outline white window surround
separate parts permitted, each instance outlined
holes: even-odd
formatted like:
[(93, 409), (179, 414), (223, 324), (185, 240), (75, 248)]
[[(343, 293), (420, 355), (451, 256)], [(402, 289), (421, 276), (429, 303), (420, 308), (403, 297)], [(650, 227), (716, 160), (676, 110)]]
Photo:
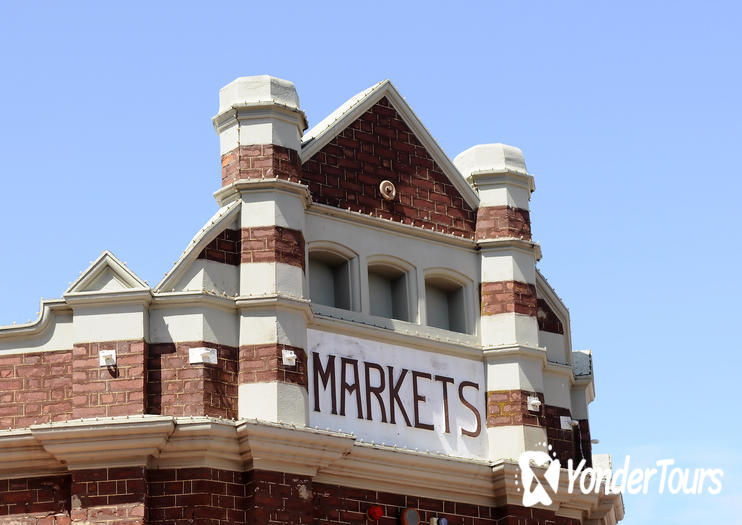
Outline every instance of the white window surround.
[[(348, 247), (333, 241), (319, 240), (307, 243), (307, 281), (311, 296), (317, 297), (317, 292), (312, 293), (312, 259), (328, 262), (330, 266), (347, 261), (350, 281), (350, 309), (337, 307), (337, 301), (313, 299), (312, 307), (316, 315), (324, 317), (368, 325), (408, 334), (415, 334), (442, 340), (467, 340), (477, 335), (478, 292), (472, 280), (460, 272), (444, 267), (421, 268), (401, 258), (386, 254), (372, 254), (364, 258)], [(427, 282), (446, 288), (459, 288), (461, 292), (462, 316), (454, 331), (428, 323), (425, 290)], [(399, 319), (389, 316), (372, 314), (372, 284), (369, 280), (369, 274), (403, 278), (400, 288), (405, 295), (407, 319)]]
[[(468, 334), (476, 334), (476, 329), (478, 293), (472, 280), (460, 273), (447, 268), (438, 267), (424, 269), (424, 277), (423, 302), (425, 306), (424, 324), (442, 329)], [(432, 305), (441, 310), (432, 320), (429, 309)]]
[(367, 273), (366, 285), (368, 291), (364, 303), (365, 311), (373, 316), (411, 322), (419, 322), (418, 310), (417, 275), (415, 266), (406, 261), (390, 255), (378, 254), (367, 257), (366, 263)]
[[(343, 245), (329, 241), (315, 241), (310, 243), (307, 248), (307, 259), (309, 263), (307, 269), (307, 281), (309, 285), (310, 297), (316, 305), (321, 305), (340, 310), (361, 311), (359, 267), (357, 254)], [(313, 271), (322, 275), (312, 275)]]

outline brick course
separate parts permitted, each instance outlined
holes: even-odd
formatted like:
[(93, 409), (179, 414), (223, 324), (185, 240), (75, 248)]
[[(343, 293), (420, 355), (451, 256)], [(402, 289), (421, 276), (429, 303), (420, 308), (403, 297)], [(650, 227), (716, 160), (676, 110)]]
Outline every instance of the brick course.
[[(475, 227), (475, 214), (386, 98), (382, 99), (340, 133), (303, 165), (302, 182), (308, 185), (314, 202), (374, 215), (387, 219), (473, 239)], [(389, 202), (381, 197), (379, 185), (382, 180), (389, 180), (397, 187), (397, 197)]]
[(45, 423), (72, 418), (72, 350), (63, 351), (28, 353), (0, 356), (0, 428), (24, 428), (36, 423)]
[[(164, 343), (150, 344), (149, 349), (147, 379), (147, 413), (176, 416), (204, 416), (221, 417), (229, 419), (237, 418), (237, 398), (238, 348), (200, 341), (195, 342)], [(189, 349), (196, 347), (216, 348), (217, 352), (217, 364), (189, 364)]]
[[(296, 384), (307, 387), (308, 383), (307, 368), (307, 356), (304, 349), (288, 345), (272, 343), (244, 345), (239, 348), (239, 384), (249, 383), (277, 381)], [(284, 365), (282, 361), (282, 353), (284, 349), (296, 352), (296, 364), (292, 366)]]
[(365, 513), (371, 505), (380, 505), (384, 513), (377, 525), (398, 525), (400, 512), (407, 507), (417, 508), (423, 523), (428, 523), (431, 517), (445, 516), (451, 525), (580, 525), (580, 521), (556, 516), (549, 510), (511, 506), (494, 507), (319, 483), (306, 476), (258, 470), (235, 472), (204, 467), (192, 468), (146, 470), (142, 467), (121, 467), (75, 471), (71, 475), (23, 480), (0, 480), (0, 524), (69, 525), (70, 521), (127, 525), (136, 525), (146, 522), (153, 525), (240, 525), (249, 523), (278, 524), (334, 525), (367, 523)]
[(238, 266), (240, 264), (241, 252), (241, 233), (239, 230), (225, 229), (211, 242), (200, 252), (197, 258), (219, 262), (226, 264)]
[[(545, 404), (543, 393), (520, 390), (501, 390), (499, 391), (487, 391), (486, 396), (487, 418), (487, 427), (493, 427), (519, 425), (542, 427), (546, 429), (548, 444), (552, 445), (552, 450), (565, 468), (569, 459), (573, 459), (577, 463), (584, 457), (590, 466), (591, 463), (591, 450), (589, 429), (586, 419), (580, 422), (579, 435), (576, 430), (562, 430), (560, 416), (572, 417), (569, 409)], [(539, 411), (529, 411), (527, 405), (527, 397), (536, 396), (542, 403)]]
[(537, 306), (536, 289), (534, 285), (515, 281), (503, 281), (499, 282), (489, 282), (481, 283), (481, 315), (493, 315), (511, 312), (537, 317)]
[[(44, 518), (57, 516), (59, 523), (69, 523), (70, 497), (70, 477), (65, 475), (34, 478), (14, 479), (0, 479), (0, 523), (14, 521), (4, 516), (25, 515), (25, 519), (20, 519), (15, 523), (33, 523)], [(52, 523), (48, 519), (46, 523)]]
[(112, 468), (75, 470), (71, 472), (71, 509), (70, 516), (73, 523), (114, 523), (118, 525), (139, 525), (145, 522), (147, 495), (146, 471), (144, 467), (114, 467)]
[(150, 470), (148, 474), (149, 496), (148, 516), (150, 525), (192, 523), (202, 525), (229, 525), (245, 523), (246, 497), (245, 473), (203, 467), (193, 468)]
[[(432, 517), (445, 516), (451, 525), (579, 525), (581, 521), (556, 516), (552, 511), (514, 506), (492, 507), (432, 499), (360, 489), (315, 483), (313, 487), (315, 520), (313, 523), (331, 525), (367, 523), (374, 523), (380, 525), (400, 525), (399, 517), (402, 510), (407, 507), (416, 508), (420, 514), (421, 524), (428, 523)], [(369, 507), (375, 504), (381, 506), (384, 512), (382, 518), (375, 522), (366, 522), (365, 514)]]
[(278, 226), (265, 226), (259, 227), (243, 228), (241, 234), (241, 263), (278, 262), (305, 268), (305, 241), (301, 231)]
[(525, 240), (531, 240), (531, 228), (529, 211), (508, 206), (491, 206), (479, 208), (477, 212), (476, 235), (476, 240), (493, 239), (506, 237), (511, 238), (517, 238)]
[(240, 146), (221, 156), (222, 174), (222, 185), (225, 186), (238, 180), (248, 180), (274, 178), (296, 182), (299, 182), (301, 169), (299, 157), (296, 151), (281, 146), (268, 144), (261, 145)]
[[(72, 417), (76, 419), (94, 417), (145, 414), (145, 374), (147, 343), (140, 340), (133, 341), (120, 341), (79, 343), (74, 345), (72, 355)], [(115, 349), (116, 353), (117, 363), (114, 367), (99, 367), (99, 350)]]

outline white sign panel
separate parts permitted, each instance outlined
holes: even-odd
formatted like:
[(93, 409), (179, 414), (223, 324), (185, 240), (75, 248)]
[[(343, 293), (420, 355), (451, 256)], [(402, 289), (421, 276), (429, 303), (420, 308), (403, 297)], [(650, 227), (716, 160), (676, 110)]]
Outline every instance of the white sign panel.
[(481, 362), (310, 329), (307, 333), (310, 410), (310, 425), (356, 434), (361, 440), (462, 457), (487, 459), (484, 366)]

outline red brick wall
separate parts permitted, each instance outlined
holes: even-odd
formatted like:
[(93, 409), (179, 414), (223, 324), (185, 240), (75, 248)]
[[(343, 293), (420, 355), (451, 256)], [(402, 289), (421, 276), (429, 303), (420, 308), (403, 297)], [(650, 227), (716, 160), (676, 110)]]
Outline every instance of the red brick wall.
[[(239, 384), (248, 383), (276, 381), (298, 384), (306, 387), (308, 383), (307, 368), (307, 355), (303, 349), (287, 345), (272, 343), (248, 345), (241, 346), (239, 350)], [(282, 353), (284, 349), (294, 351), (297, 357), (295, 366), (283, 365)]]
[[(573, 459), (577, 464), (583, 457), (591, 464), (591, 450), (589, 429), (586, 419), (584, 424), (580, 423), (580, 430), (562, 430), (560, 416), (571, 417), (571, 411), (566, 408), (548, 405), (544, 403), (544, 394), (522, 390), (502, 390), (500, 391), (488, 391), (486, 395), (487, 417), (487, 427), (521, 425), (542, 427), (546, 429), (548, 444), (552, 445), (552, 450), (565, 468), (569, 459)], [(528, 411), (527, 398), (531, 396), (536, 396), (542, 403), (539, 411)]]
[[(400, 512), (407, 507), (417, 508), (423, 524), (428, 523), (431, 517), (447, 517), (451, 525), (580, 525), (579, 520), (556, 517), (552, 511), (514, 506), (493, 507), (318, 483), (305, 476), (257, 470), (243, 473), (202, 467), (145, 471), (141, 466), (75, 471), (70, 475), (26, 480), (0, 480), (0, 525), (21, 524), (53, 525), (55, 518), (58, 524), (69, 525), (70, 515), (74, 522), (111, 523), (126, 525), (142, 524), (173, 525), (188, 524), (205, 525), (280, 524), (332, 525), (374, 523), (381, 525), (398, 525)], [(365, 521), (366, 512), (371, 505), (381, 505), (384, 515), (378, 522)]]
[[(303, 165), (302, 182), (309, 186), (313, 201), (332, 206), (357, 211), (411, 224), (473, 239), (475, 227), (475, 212), (469, 207), (444, 173), (425, 149), (386, 98), (383, 98), (356, 121), (351, 124)], [(381, 198), (379, 185), (382, 180), (389, 180), (396, 186), (397, 196), (392, 202)]]
[(225, 186), (237, 180), (246, 179), (276, 178), (290, 181), (299, 182), (300, 164), (298, 152), (281, 146), (267, 144), (269, 145), (262, 145), (241, 146), (223, 155), (221, 159), (222, 167), (222, 185)]
[[(180, 416), (208, 416), (232, 419), (237, 417), (237, 396), (238, 348), (201, 341), (196, 342), (165, 343), (149, 344), (149, 351), (147, 377), (147, 412), (153, 414)], [(216, 348), (217, 352), (217, 364), (189, 364), (189, 349), (196, 347)]]
[(301, 231), (291, 229), (278, 226), (263, 226), (263, 227), (242, 228), (241, 263), (274, 262), (281, 262), (305, 269), (305, 241)]
[(246, 523), (251, 524), (290, 524), (294, 525), (322, 523), (315, 519), (315, 505), (316, 501), (313, 494), (311, 478), (297, 475), (265, 471), (251, 471), (246, 474)]
[[(145, 414), (145, 368), (146, 342), (140, 341), (118, 341), (75, 344), (73, 350), (72, 374), (73, 418), (81, 418), (110, 416)], [(116, 367), (99, 367), (99, 350), (115, 349), (117, 361)]]
[(72, 415), (72, 350), (61, 351), (30, 353), (0, 356), (0, 428), (27, 427), (36, 423), (44, 423), (69, 419)]
[(480, 207), (477, 212), (476, 235), (476, 240), (492, 239), (506, 237), (512, 237), (527, 240), (531, 240), (531, 229), (529, 211), (517, 208), (507, 206)]
[(382, 525), (399, 525), (399, 514), (405, 507), (418, 508), (422, 524), (429, 523), (431, 517), (445, 516), (451, 525), (579, 525), (580, 521), (557, 517), (550, 511), (513, 506), (491, 507), (417, 497), (315, 483), (313, 487), (315, 506), (315, 523), (329, 525), (366, 523), (363, 516), (372, 504), (380, 505), (384, 511), (383, 517), (377, 522), (367, 522)]
[(202, 259), (210, 260), (236, 266), (240, 265), (241, 251), (241, 233), (239, 230), (225, 229), (211, 242), (200, 252), (197, 258)]
[(71, 522), (86, 522), (101, 523), (114, 522), (118, 525), (128, 525), (143, 524), (146, 512), (147, 490), (146, 473), (144, 467), (114, 467), (116, 468), (76, 470), (71, 472)]
[(185, 468), (176, 469), (150, 470), (148, 474), (149, 486), (149, 524), (183, 524), (233, 525), (245, 523), (246, 497), (245, 473), (207, 468)]
[(50, 525), (56, 520), (60, 524), (69, 524), (70, 497), (70, 476), (51, 476), (46, 477), (19, 479), (0, 479), (0, 524), (12, 523)]
[(481, 283), (481, 315), (494, 315), (502, 313), (513, 312), (526, 315), (537, 316), (537, 306), (536, 289), (534, 285), (515, 281), (502, 281), (498, 282), (489, 282)]

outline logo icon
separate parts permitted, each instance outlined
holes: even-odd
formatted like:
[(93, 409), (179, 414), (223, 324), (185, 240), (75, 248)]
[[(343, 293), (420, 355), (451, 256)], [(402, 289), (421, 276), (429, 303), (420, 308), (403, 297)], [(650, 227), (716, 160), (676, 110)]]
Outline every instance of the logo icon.
[[(522, 502), (525, 507), (530, 507), (539, 503), (547, 506), (552, 504), (552, 500), (541, 482), (536, 476), (531, 467), (531, 463), (538, 465), (548, 465), (543, 477), (550, 488), (555, 494), (558, 489), (561, 465), (559, 459), (552, 459), (546, 452), (540, 451), (526, 451), (520, 455), (518, 462), (521, 472), (523, 491), (523, 498)], [(552, 450), (550, 444), (548, 449)]]

